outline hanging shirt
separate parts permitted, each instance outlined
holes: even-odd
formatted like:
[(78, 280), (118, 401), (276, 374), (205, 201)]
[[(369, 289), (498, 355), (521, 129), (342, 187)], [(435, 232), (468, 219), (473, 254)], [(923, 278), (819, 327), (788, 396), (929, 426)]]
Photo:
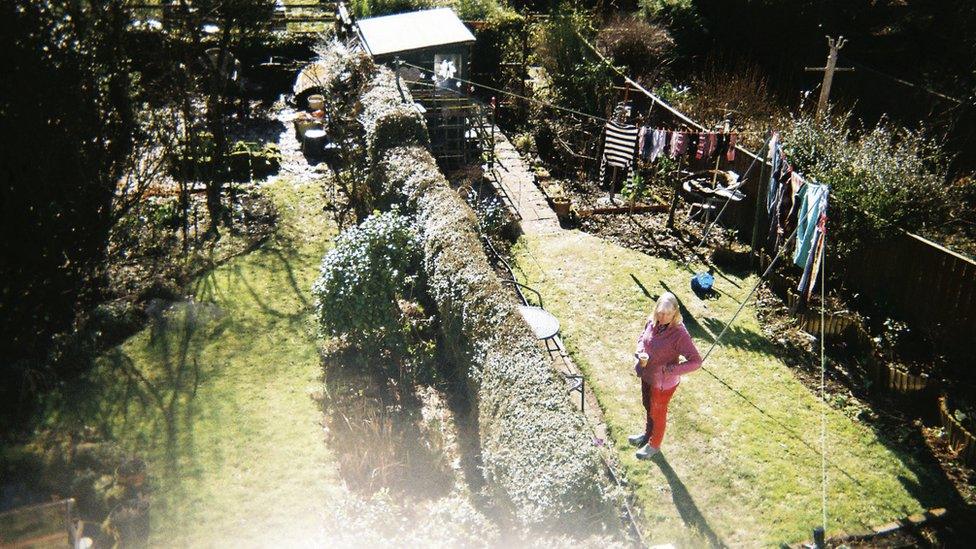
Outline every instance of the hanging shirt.
[(735, 149), (736, 145), (737, 137), (735, 133), (730, 133), (728, 139), (727, 149), (726, 156), (726, 160), (730, 162), (734, 161), (735, 157)]
[(642, 126), (639, 133), (638, 148), (640, 158), (647, 161), (650, 155), (652, 129), (646, 126)]
[(633, 160), (638, 137), (639, 129), (635, 126), (627, 124), (619, 124), (611, 121), (606, 125), (604, 147), (603, 160), (611, 166), (622, 168), (626, 168), (630, 166)]
[(671, 134), (671, 138), (670, 157), (674, 159), (685, 153), (688, 142), (688, 138), (686, 132), (674, 131)]
[(601, 183), (604, 182), (607, 165), (625, 170), (624, 179), (628, 179), (630, 167), (636, 154), (639, 134), (639, 128), (633, 125), (625, 124), (619, 124), (610, 120), (605, 128), (603, 154), (601, 158), (600, 171), (599, 175)]
[(812, 183), (806, 183), (801, 194), (801, 201), (798, 213), (797, 223), (796, 246), (794, 257), (795, 264), (806, 269), (809, 261), (811, 252), (815, 246), (820, 215), (825, 212), (827, 203), (828, 187), (824, 185)]
[(688, 140), (687, 151), (688, 155), (693, 157), (697, 155), (698, 147), (700, 140), (701, 136), (701, 132), (688, 132)]
[(651, 162), (661, 155), (664, 150), (667, 143), (667, 132), (664, 130), (657, 129), (659, 130), (654, 130), (652, 138), (652, 146), (650, 156)]
[(769, 159), (772, 167), (767, 187), (767, 214), (773, 215), (778, 199), (780, 171), (783, 164), (781, 145), (778, 139), (778, 134), (774, 133), (770, 140), (769, 149)]
[(822, 209), (818, 218), (815, 231), (813, 247), (806, 264), (798, 286), (798, 290), (808, 301), (816, 284), (817, 276), (822, 262), (825, 240), (827, 216), (828, 196), (829, 190), (825, 189), (821, 198), (822, 204)]

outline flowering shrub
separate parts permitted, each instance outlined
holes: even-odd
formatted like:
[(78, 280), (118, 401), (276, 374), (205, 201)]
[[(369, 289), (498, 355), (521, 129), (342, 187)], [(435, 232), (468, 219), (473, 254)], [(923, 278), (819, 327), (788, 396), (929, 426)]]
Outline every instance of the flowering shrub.
[(409, 294), (416, 279), (411, 275), (416, 269), (419, 257), (419, 245), (408, 219), (395, 211), (372, 215), (358, 225), (345, 230), (336, 240), (335, 247), (326, 254), (322, 263), (320, 276), (313, 285), (318, 318), (323, 332), (331, 336), (343, 336), (353, 346), (363, 348), (367, 346), (394, 351), (404, 348), (404, 321), (397, 301), (399, 297)]
[(851, 131), (847, 115), (817, 119), (808, 116), (795, 119), (790, 130), (784, 133), (786, 155), (800, 172), (830, 186), (832, 195), (831, 207), (832, 230), (837, 231), (833, 242), (843, 244), (847, 253), (890, 235), (899, 228), (915, 230), (943, 221), (948, 214), (949, 195), (945, 177), (944, 161), (937, 146), (914, 133), (881, 124), (859, 135)]

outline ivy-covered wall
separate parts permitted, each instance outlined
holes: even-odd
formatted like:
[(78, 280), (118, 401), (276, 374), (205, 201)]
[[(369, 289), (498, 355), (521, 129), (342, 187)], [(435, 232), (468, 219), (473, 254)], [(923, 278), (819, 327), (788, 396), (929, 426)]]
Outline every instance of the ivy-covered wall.
[(469, 385), (476, 398), (484, 474), (495, 499), (505, 504), (521, 525), (573, 530), (593, 525), (595, 520), (615, 521), (614, 509), (604, 494), (605, 476), (583, 416), (570, 403), (565, 383), (518, 313), (517, 308), (490, 266), (479, 238), (475, 214), (448, 184), (427, 147), (427, 131), (422, 115), (412, 108), (409, 90), (397, 88), (395, 75), (388, 68), (378, 67), (361, 92), (358, 116), (366, 135), (371, 186), (378, 204), (401, 203), (415, 213), (423, 249), (423, 266), (428, 284), (428, 292), (438, 307), (446, 347), (467, 369)]

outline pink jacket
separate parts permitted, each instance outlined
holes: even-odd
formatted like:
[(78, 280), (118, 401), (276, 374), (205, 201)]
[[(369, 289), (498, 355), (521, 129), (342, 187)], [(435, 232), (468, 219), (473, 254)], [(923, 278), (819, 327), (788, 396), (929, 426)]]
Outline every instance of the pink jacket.
[[(657, 389), (668, 390), (679, 384), (681, 375), (689, 373), (701, 367), (702, 359), (684, 324), (670, 325), (655, 329), (653, 323), (649, 321), (638, 339), (636, 352), (646, 352), (649, 356), (647, 364), (639, 374), (643, 380)], [(679, 364), (679, 357), (685, 357), (685, 362)]]

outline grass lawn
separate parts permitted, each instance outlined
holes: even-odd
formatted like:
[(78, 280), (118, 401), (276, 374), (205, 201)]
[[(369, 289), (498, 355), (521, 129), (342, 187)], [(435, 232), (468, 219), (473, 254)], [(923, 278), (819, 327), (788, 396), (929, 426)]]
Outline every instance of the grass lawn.
[(47, 423), (55, 429), (60, 422), (80, 421), (104, 426), (123, 447), (147, 457), (152, 484), (152, 546), (288, 545), (322, 543), (326, 503), (341, 484), (322, 432), (320, 407), (309, 394), (321, 388), (322, 368), (313, 333), (310, 287), (334, 230), (322, 210), (322, 192), (317, 184), (296, 185), (283, 177), (265, 187), (281, 214), (279, 231), (259, 249), (225, 264), (197, 281), (194, 301), (173, 305), (137, 335), (103, 357), (85, 384), (84, 404), (69, 414), (52, 414)]
[[(702, 370), (685, 377), (671, 402), (668, 427), (660, 458), (646, 463), (635, 459), (625, 437), (642, 429), (644, 412), (641, 405), (639, 381), (632, 372), (634, 346), (654, 300), (662, 291), (674, 291), (684, 306), (686, 323), (703, 354), (755, 282), (757, 277), (715, 276), (721, 299), (702, 301), (689, 290), (691, 267), (632, 251), (578, 231), (562, 231), (554, 235), (525, 235), (516, 248), (517, 262), (528, 282), (542, 293), (546, 306), (561, 320), (563, 338), (597, 396), (627, 475), (641, 503), (644, 528), (651, 542), (698, 546), (704, 543), (735, 545), (774, 545), (811, 539), (811, 529), (821, 523), (820, 401), (777, 355), (777, 347), (762, 334), (753, 304), (748, 305), (705, 366), (742, 395), (738, 395)], [(888, 444), (883, 436), (831, 407), (827, 416), (828, 477), (827, 518), (828, 536), (884, 523), (925, 508), (948, 504), (951, 487), (937, 471), (923, 465), (910, 454)], [(801, 436), (808, 446), (787, 430)]]

